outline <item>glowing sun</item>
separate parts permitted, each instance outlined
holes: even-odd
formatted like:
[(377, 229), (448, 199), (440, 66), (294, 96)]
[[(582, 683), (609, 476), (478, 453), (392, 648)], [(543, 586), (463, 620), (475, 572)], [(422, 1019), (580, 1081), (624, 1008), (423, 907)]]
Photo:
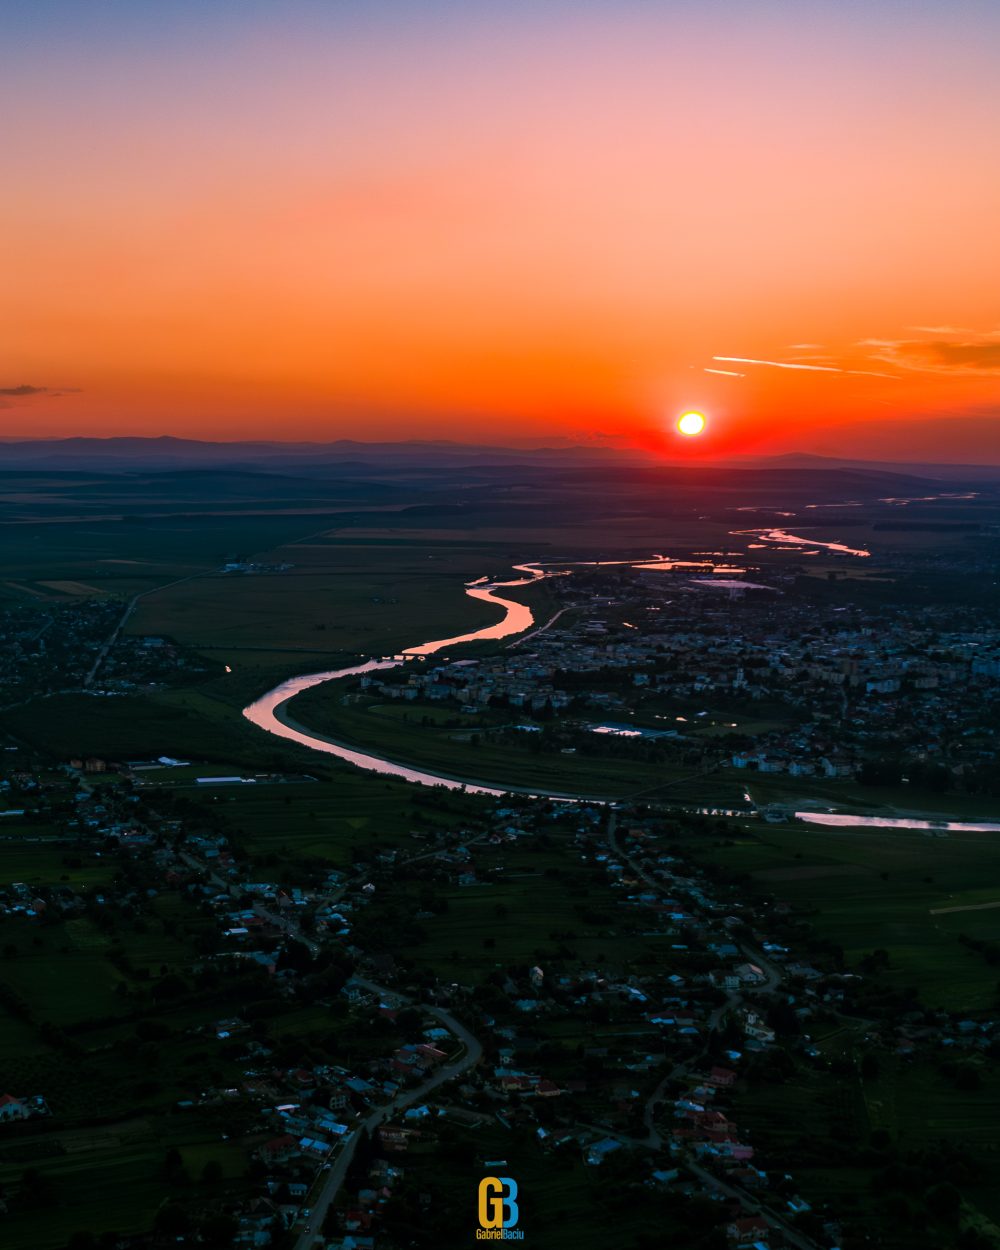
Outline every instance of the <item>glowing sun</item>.
[(702, 434), (706, 425), (706, 419), (701, 413), (694, 411), (688, 411), (681, 415), (677, 421), (677, 430), (683, 435), (691, 437)]

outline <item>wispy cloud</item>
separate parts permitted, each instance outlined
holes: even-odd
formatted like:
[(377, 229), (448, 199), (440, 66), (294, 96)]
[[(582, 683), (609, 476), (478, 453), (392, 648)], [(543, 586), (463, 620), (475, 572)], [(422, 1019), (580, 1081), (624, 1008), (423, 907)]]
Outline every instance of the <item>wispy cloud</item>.
[(795, 344), (788, 345), (789, 350), (818, 350), (823, 348), (824, 344), (814, 343), (797, 343)]
[(896, 380), (895, 375), (875, 371), (851, 369), (828, 365), (821, 365), (798, 362), (777, 361), (761, 359), (735, 357), (716, 355), (713, 360), (728, 363), (738, 363), (783, 369), (877, 377)]
[(914, 325), (906, 328), (911, 332), (946, 335), (973, 335), (975, 332), (966, 328), (945, 325), (937, 326), (930, 326)]
[(735, 377), (746, 377), (745, 373), (724, 369), (719, 369), (708, 367), (704, 367), (702, 371), (714, 374)]
[(874, 348), (873, 359), (906, 371), (958, 376), (1000, 376), (1000, 338), (993, 332), (974, 336), (967, 334), (957, 341), (895, 340), (868, 340), (864, 345)]

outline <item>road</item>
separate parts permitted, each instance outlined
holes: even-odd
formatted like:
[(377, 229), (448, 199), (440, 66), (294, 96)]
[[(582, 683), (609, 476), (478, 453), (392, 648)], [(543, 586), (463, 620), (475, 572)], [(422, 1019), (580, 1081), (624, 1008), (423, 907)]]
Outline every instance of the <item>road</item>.
[(761, 1203), (745, 1190), (723, 1181), (697, 1163), (688, 1160), (685, 1167), (704, 1184), (724, 1196), (739, 1200), (748, 1214), (761, 1216), (772, 1229), (779, 1229), (787, 1241), (798, 1250), (817, 1250), (817, 1243), (798, 1231), (781, 1215)]
[(192, 574), (136, 594), (128, 601), (120, 618), (98, 652), (93, 664), (84, 679), (82, 684), (85, 689), (90, 687), (112, 647), (117, 640), (139, 601), (148, 596), (219, 570), (211, 569)]
[[(313, 1198), (307, 1225), (295, 1244), (295, 1250), (313, 1250), (329, 1208), (333, 1204), (346, 1176), (362, 1130), (372, 1133), (378, 1125), (414, 1103), (422, 1101), (430, 1092), (474, 1067), (482, 1057), (482, 1044), (461, 1022), (444, 1009), (435, 1005), (420, 1003), (393, 989), (380, 985), (355, 974), (350, 983), (376, 995), (389, 997), (402, 1004), (414, 1006), (433, 1017), (461, 1043), (464, 1051), (459, 1059), (443, 1065), (417, 1087), (400, 1093), (392, 1100), (373, 1110), (345, 1141), (335, 1162), (322, 1181), (320, 1190)], [(271, 911), (260, 904), (254, 904), (253, 911), (308, 947), (315, 956), (321, 945), (303, 934), (294, 918)], [(228, 893), (239, 895), (241, 886), (225, 880), (188, 852), (180, 850), (179, 855), (188, 865), (207, 874), (212, 883)]]
[(555, 613), (545, 624), (518, 638), (507, 645), (506, 649), (514, 649), (533, 639), (553, 627), (563, 614), (571, 609), (564, 607)]
[[(686, 1159), (684, 1165), (702, 1184), (725, 1196), (739, 1200), (746, 1210), (765, 1219), (770, 1227), (779, 1229), (790, 1244), (798, 1250), (817, 1250), (816, 1243), (799, 1232), (778, 1213), (764, 1206), (749, 1192), (723, 1181), (693, 1160)], [(642, 1139), (625, 1139), (628, 1144), (638, 1148), (660, 1150), (664, 1141), (655, 1123), (658, 1107), (671, 1083), (686, 1075), (691, 1067), (702, 1059), (707, 1050), (707, 1045), (695, 1055), (673, 1068), (661, 1081), (646, 1102), (643, 1111), (643, 1124), (648, 1135)], [(657, 892), (662, 892), (662, 884), (621, 848), (616, 838), (617, 812), (612, 808), (608, 823), (608, 844), (613, 853), (625, 862), (642, 881)], [(741, 944), (742, 952), (764, 972), (766, 981), (752, 988), (754, 992), (769, 993), (778, 988), (782, 979), (781, 971), (759, 951), (747, 944)], [(710, 1015), (708, 1023), (708, 1037), (719, 1027), (724, 1016), (742, 1001), (741, 993), (732, 993)]]
[(319, 1234), (326, 1216), (344, 1181), (363, 1128), (371, 1133), (383, 1122), (390, 1119), (398, 1112), (425, 1099), (430, 1092), (474, 1067), (482, 1057), (482, 1047), (474, 1035), (447, 1011), (437, 1006), (418, 1003), (394, 990), (380, 986), (362, 977), (354, 976), (351, 983), (378, 995), (383, 995), (407, 1005), (412, 1005), (433, 1016), (459, 1040), (465, 1050), (461, 1057), (440, 1067), (425, 1081), (417, 1087), (401, 1093), (391, 1101), (373, 1110), (345, 1143), (335, 1163), (323, 1180), (318, 1194), (314, 1196), (307, 1225), (295, 1244), (295, 1250), (313, 1250), (317, 1243), (326, 1244)]
[[(372, 1134), (378, 1126), (409, 1106), (425, 1099), (434, 1089), (473, 1068), (482, 1058), (482, 1046), (476, 1037), (444, 1008), (415, 1002), (412, 998), (357, 975), (350, 982), (368, 991), (423, 1010), (431, 1015), (463, 1045), (461, 1057), (439, 1068), (421, 1084), (373, 1110), (346, 1138), (335, 1162), (323, 1176), (318, 1192), (313, 1196), (307, 1224), (296, 1240), (294, 1250), (313, 1250), (324, 1243), (320, 1230), (344, 1183), (363, 1129)], [(752, 1194), (721, 1179), (690, 1158), (682, 1165), (703, 1185), (724, 1196), (739, 1200), (746, 1211), (762, 1216), (771, 1228), (778, 1229), (796, 1250), (817, 1250), (817, 1244), (797, 1230), (779, 1213), (765, 1206)], [(659, 1151), (665, 1142), (656, 1124), (656, 1114), (671, 1083), (683, 1078), (704, 1056), (708, 1048), (707, 1038), (703, 1049), (671, 1069), (648, 1098), (643, 1109), (644, 1138), (617, 1137), (632, 1148)], [(617, 811), (612, 806), (608, 815), (608, 846), (615, 855), (624, 861), (635, 875), (656, 892), (662, 892), (663, 885), (620, 847), (616, 837)], [(254, 904), (255, 912), (317, 953), (320, 944), (303, 934), (294, 917), (274, 912), (260, 904)], [(752, 945), (740, 944), (745, 956), (760, 966), (767, 979), (752, 991), (766, 993), (777, 989), (782, 979), (781, 971)], [(718, 1029), (724, 1016), (742, 1002), (742, 993), (732, 993), (708, 1016), (707, 1037)], [(241, 887), (224, 879), (189, 853), (181, 850), (180, 855), (190, 865), (206, 873), (212, 882), (231, 894), (238, 894)], [(418, 853), (413, 860), (435, 855), (436, 851)], [(342, 893), (358, 881), (345, 883)]]

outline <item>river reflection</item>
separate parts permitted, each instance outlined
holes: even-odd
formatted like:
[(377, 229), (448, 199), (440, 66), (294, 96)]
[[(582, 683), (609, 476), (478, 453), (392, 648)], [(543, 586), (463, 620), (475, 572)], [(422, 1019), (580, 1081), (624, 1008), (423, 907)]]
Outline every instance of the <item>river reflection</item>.
[(861, 827), (907, 829), (938, 832), (1000, 832), (1000, 823), (990, 822), (934, 821), (920, 818), (859, 816), (849, 814), (799, 811), (795, 813), (796, 818), (806, 823), (836, 827)]
[(525, 605), (496, 595), (496, 590), (530, 584), (549, 575), (536, 565), (518, 565), (515, 570), (528, 574), (523, 578), (494, 583), (482, 578), (466, 586), (466, 594), (506, 609), (500, 622), (467, 633), (406, 649), (402, 658), (371, 659), (364, 663), (341, 669), (293, 677), (274, 688), (243, 710), (243, 716), (256, 726), (276, 736), (336, 757), (363, 769), (412, 782), (475, 794), (501, 796), (510, 790), (466, 782), (402, 765), (368, 752), (353, 749), (297, 723), (287, 712), (285, 705), (304, 691), (326, 683), (399, 667), (409, 659), (429, 655), (461, 643), (500, 639), (527, 629), (535, 621), (531, 609)]
[[(744, 572), (742, 568), (709, 560), (684, 561), (657, 554), (647, 560), (633, 559), (597, 561), (532, 562), (514, 566), (515, 571), (525, 576), (507, 581), (492, 581), (482, 577), (465, 585), (467, 596), (496, 605), (505, 611), (501, 621), (461, 634), (409, 647), (399, 657), (372, 659), (354, 666), (289, 678), (243, 709), (243, 716), (257, 727), (280, 738), (341, 759), (362, 769), (420, 784), (493, 796), (515, 793), (540, 795), (565, 801), (576, 801), (572, 795), (479, 784), (399, 764), (373, 753), (352, 748), (296, 722), (286, 709), (290, 701), (305, 691), (324, 684), (384, 670), (464, 644), (479, 641), (491, 641), (522, 634), (535, 623), (531, 607), (496, 593), (505, 589), (529, 585), (548, 577), (565, 576), (571, 567), (629, 566), (644, 570), (696, 569), (721, 574)], [(558, 613), (543, 628), (551, 626), (562, 613)]]
[(840, 554), (844, 554), (862, 558), (870, 558), (870, 552), (865, 549), (854, 549), (842, 543), (825, 541), (793, 535), (782, 529), (772, 528), (735, 531), (730, 532), (736, 535), (750, 535), (765, 543), (780, 546), (791, 546), (797, 548), (820, 548)]

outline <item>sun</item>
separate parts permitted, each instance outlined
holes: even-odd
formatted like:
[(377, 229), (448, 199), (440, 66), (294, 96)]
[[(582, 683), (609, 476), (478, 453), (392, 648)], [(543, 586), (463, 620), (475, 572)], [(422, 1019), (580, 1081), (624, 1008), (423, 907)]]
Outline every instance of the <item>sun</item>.
[(677, 429), (682, 435), (693, 437), (702, 434), (706, 425), (706, 420), (703, 414), (695, 411), (688, 411), (681, 415), (677, 421)]

